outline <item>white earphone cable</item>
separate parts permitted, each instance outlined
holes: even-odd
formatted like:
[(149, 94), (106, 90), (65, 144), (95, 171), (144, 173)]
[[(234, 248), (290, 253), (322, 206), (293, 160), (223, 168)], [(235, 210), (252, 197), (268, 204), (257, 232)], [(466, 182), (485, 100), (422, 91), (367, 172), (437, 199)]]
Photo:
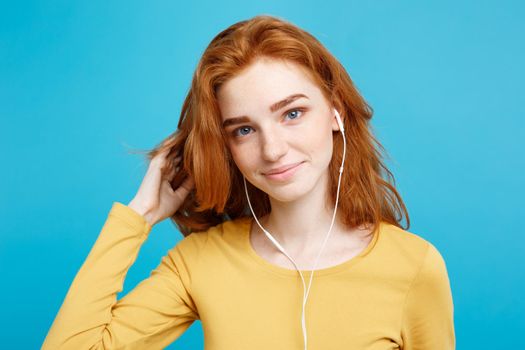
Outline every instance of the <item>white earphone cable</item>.
[(262, 226), (258, 220), (253, 210), (249, 197), (245, 178), (243, 176), (245, 191), (250, 209), (255, 220), (265, 234), (283, 254), (287, 256), (299, 273), (302, 281), (303, 287), (302, 321), (302, 326), (304, 342), (304, 349), (307, 350), (307, 334), (305, 320), (305, 307), (309, 293), (315, 269), (317, 267), (318, 261), (325, 246), (332, 229), (336, 215), (339, 196), (339, 192), (341, 180), (341, 176), (343, 171), (346, 152), (346, 140), (344, 132), (344, 126), (336, 109), (335, 111), (338, 124), (344, 141), (343, 148), (343, 154), (341, 166), (339, 170), (338, 186), (337, 190), (335, 206), (330, 227), (320, 250), (318, 254), (313, 268), (310, 275), (310, 280), (308, 288), (306, 289), (305, 281), (300, 269), (291, 257), (286, 253), (284, 249), (274, 237), (266, 230)]

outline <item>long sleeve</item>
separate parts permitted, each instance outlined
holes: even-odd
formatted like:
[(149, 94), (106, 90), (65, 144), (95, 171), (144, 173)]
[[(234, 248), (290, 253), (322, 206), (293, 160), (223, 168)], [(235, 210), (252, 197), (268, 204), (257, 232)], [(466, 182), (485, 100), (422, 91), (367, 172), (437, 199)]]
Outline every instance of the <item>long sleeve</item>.
[(448, 350), (455, 349), (454, 308), (449, 279), (445, 263), (440, 253), (430, 242), (425, 257), (420, 268), (411, 285), (406, 298), (402, 322), (403, 350)]
[(180, 336), (198, 317), (197, 311), (189, 292), (190, 279), (186, 274), (184, 261), (181, 260), (177, 245), (162, 258), (160, 263), (151, 273), (149, 277), (142, 281), (124, 297), (117, 301), (117, 293), (122, 291), (126, 274), (136, 259), (141, 246), (147, 238), (152, 228), (144, 217), (122, 203), (114, 202), (107, 219), (91, 251), (75, 277), (42, 346), (42, 350), (89, 349), (163, 349)]

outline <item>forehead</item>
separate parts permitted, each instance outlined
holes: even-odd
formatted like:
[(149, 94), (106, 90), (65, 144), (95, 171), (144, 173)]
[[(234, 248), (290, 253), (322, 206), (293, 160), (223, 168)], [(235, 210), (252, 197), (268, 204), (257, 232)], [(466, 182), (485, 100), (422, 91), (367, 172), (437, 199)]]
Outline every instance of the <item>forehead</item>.
[(263, 58), (265, 59), (259, 59), (235, 76), (224, 83), (217, 91), (217, 97), (223, 119), (229, 116), (246, 113), (253, 111), (268, 112), (268, 107), (274, 103), (292, 94), (299, 93), (304, 93), (312, 100), (320, 97), (321, 92), (304, 68), (295, 63), (290, 61), (275, 60)]

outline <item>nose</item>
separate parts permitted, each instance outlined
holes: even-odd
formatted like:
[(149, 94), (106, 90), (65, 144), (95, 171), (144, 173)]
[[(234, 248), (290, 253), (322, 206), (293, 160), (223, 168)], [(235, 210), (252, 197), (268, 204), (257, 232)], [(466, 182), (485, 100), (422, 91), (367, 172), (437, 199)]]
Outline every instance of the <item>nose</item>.
[(278, 160), (287, 153), (288, 149), (288, 145), (285, 138), (276, 130), (274, 129), (272, 130), (267, 130), (262, 137), (261, 143), (262, 151), (262, 155), (264, 159), (270, 162), (274, 162)]

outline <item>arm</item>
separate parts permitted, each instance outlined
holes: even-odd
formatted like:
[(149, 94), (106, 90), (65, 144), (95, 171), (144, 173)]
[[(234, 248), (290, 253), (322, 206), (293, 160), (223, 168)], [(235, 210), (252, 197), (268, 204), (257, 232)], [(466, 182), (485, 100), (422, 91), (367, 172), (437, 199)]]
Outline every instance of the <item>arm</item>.
[(446, 265), (440, 253), (433, 245), (429, 243), (428, 249), (419, 271), (412, 282), (406, 297), (402, 322), (403, 349), (408, 350), (422, 349), (427, 350), (450, 350), (455, 349), (454, 310), (452, 295)]
[(122, 291), (125, 277), (130, 267), (135, 261), (141, 246), (147, 238), (152, 227), (144, 217), (129, 207), (115, 201), (98, 238), (74, 280), (42, 346), (42, 350), (73, 349), (161, 349), (169, 345), (187, 329), (198, 316), (196, 309), (188, 291), (189, 279), (180, 260), (177, 246), (170, 250), (150, 276), (141, 282), (125, 296), (117, 301), (117, 293)]

